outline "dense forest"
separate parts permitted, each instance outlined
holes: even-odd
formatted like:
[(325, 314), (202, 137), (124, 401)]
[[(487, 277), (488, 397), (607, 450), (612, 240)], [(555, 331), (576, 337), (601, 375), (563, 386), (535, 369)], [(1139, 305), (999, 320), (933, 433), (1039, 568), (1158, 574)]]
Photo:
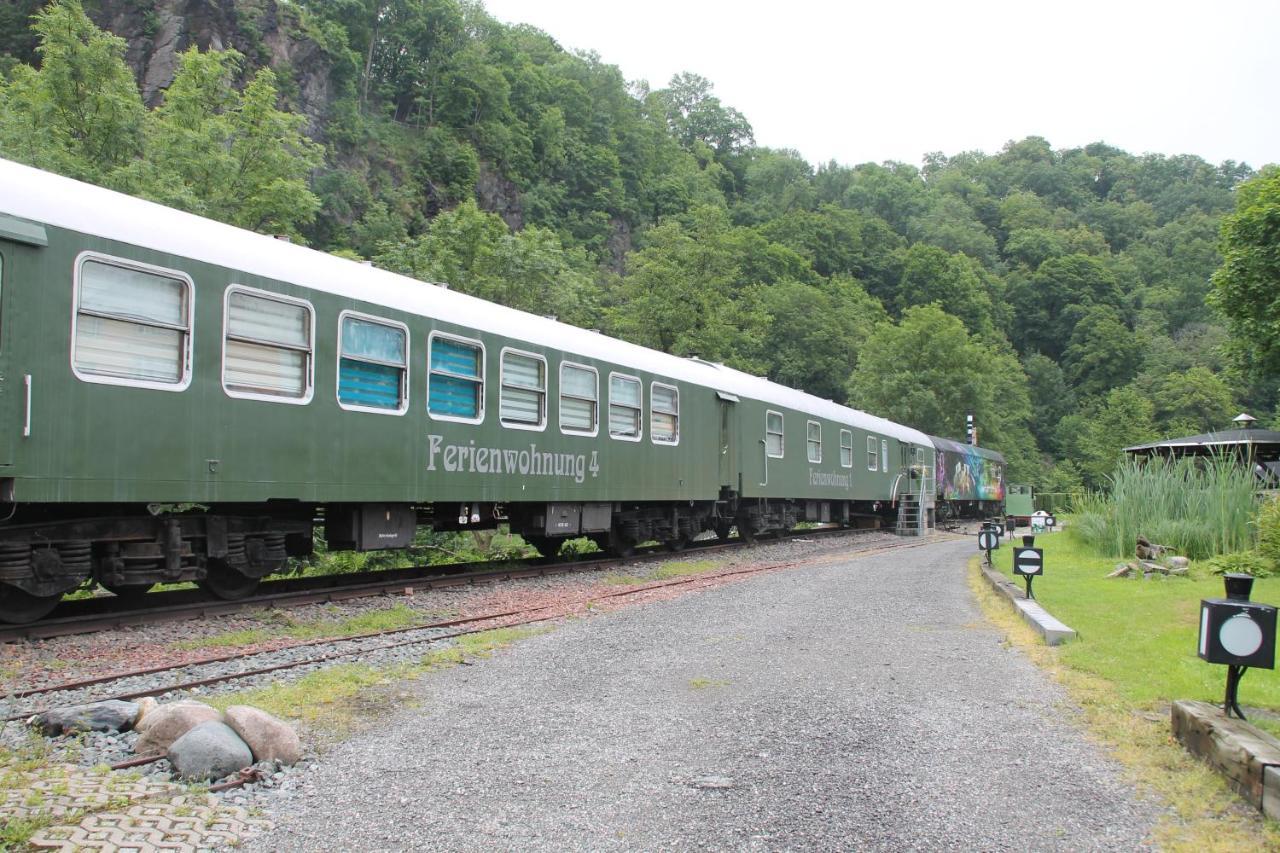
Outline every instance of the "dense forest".
[(963, 435), (965, 413), (975, 414), (983, 443), (1005, 452), (1014, 478), (1054, 492), (1104, 484), (1124, 446), (1159, 437), (1225, 428), (1241, 408), (1274, 425), (1280, 361), (1280, 173), (1229, 161), (1215, 166), (1191, 155), (1132, 154), (1101, 143), (1060, 151), (1038, 136), (1010, 142), (998, 153), (931, 153), (922, 163), (810, 164), (793, 151), (755, 146), (748, 117), (717, 99), (712, 82), (687, 72), (660, 89), (629, 81), (598, 55), (566, 53), (547, 32), (499, 23), (469, 0), (61, 0), (0, 3), (0, 155), (334, 252), (677, 354), (717, 360), (941, 435)]

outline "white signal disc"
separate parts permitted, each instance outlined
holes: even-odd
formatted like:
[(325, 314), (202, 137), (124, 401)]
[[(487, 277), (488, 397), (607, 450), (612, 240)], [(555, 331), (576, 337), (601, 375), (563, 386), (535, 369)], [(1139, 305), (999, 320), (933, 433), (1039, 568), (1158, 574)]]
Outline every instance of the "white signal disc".
[(1263, 640), (1263, 635), (1260, 628), (1254, 620), (1242, 613), (1234, 616), (1224, 622), (1219, 631), (1219, 639), (1222, 646), (1228, 653), (1238, 657), (1245, 657), (1253, 654), (1261, 647)]

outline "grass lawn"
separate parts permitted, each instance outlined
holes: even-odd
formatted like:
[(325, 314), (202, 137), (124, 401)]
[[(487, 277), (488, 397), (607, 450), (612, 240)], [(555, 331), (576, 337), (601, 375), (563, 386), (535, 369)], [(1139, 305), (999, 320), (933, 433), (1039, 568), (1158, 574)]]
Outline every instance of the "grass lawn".
[[(1105, 578), (1119, 561), (1097, 555), (1065, 531), (1036, 537), (1036, 547), (1044, 548), (1045, 574), (1034, 582), (1035, 597), (1047, 610), (1079, 632), (1077, 641), (1049, 648), (978, 575), (978, 555), (973, 557), (972, 588), (987, 617), (1005, 632), (1007, 638), (1066, 688), (1074, 707), (1066, 708), (1126, 771), (1136, 786), (1158, 797), (1168, 808), (1151, 836), (1157, 848), (1172, 851), (1280, 850), (1280, 823), (1268, 820), (1227, 787), (1224, 777), (1186, 751), (1172, 736), (1168, 704), (1179, 698), (1221, 703), (1227, 668), (1202, 662), (1196, 655), (1199, 599), (1224, 597), (1222, 579), (1196, 563), (1189, 578), (1138, 580)], [(1271, 670), (1250, 670), (1241, 682), (1240, 701), (1251, 721), (1275, 734), (1280, 731), (1280, 678)], [(1268, 603), (1280, 602), (1280, 579), (1256, 580), (1251, 599)], [(1011, 578), (1012, 552), (1008, 542), (992, 556), (997, 568)]]
[[(1160, 707), (1176, 699), (1194, 699), (1222, 703), (1227, 667), (1208, 664), (1197, 657), (1199, 600), (1226, 597), (1221, 577), (1211, 574), (1203, 563), (1192, 563), (1190, 577), (1154, 577), (1148, 580), (1106, 577), (1121, 561), (1097, 555), (1068, 530), (1036, 537), (1035, 546), (1044, 549), (1045, 573), (1032, 584), (1035, 597), (1048, 611), (1079, 632), (1079, 640), (1059, 648), (1059, 660), (1066, 665), (1111, 681), (1119, 697), (1140, 706)], [(1239, 695), (1247, 716), (1250, 708), (1263, 709), (1257, 721), (1266, 725), (1266, 711), (1280, 712), (1280, 678), (1274, 670), (1252, 669), (1242, 678)], [(1280, 604), (1280, 577), (1255, 580), (1251, 599), (1258, 602)], [(1011, 578), (1012, 549), (1008, 541), (992, 556), (997, 568)], [(1023, 588), (1020, 576), (1014, 580)]]

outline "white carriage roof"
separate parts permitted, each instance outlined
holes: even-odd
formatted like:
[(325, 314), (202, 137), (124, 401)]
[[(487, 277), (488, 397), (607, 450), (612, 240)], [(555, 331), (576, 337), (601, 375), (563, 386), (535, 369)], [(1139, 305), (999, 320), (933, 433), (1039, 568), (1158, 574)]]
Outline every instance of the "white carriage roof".
[(518, 311), (407, 277), (5, 160), (0, 158), (0, 212), (22, 218), (233, 269), (354, 300), (377, 305), (632, 368), (796, 410), (921, 445), (932, 446), (923, 432), (720, 365), (669, 355), (546, 318)]

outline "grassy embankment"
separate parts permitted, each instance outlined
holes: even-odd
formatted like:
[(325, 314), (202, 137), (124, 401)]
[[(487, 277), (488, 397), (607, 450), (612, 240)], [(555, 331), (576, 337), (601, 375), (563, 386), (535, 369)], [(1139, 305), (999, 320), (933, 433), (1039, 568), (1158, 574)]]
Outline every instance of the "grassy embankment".
[[(1079, 632), (1077, 641), (1049, 649), (978, 577), (974, 557), (974, 586), (989, 616), (1030, 656), (1063, 684), (1081, 708), (1089, 733), (1108, 747), (1141, 786), (1156, 792), (1172, 809), (1157, 829), (1155, 841), (1168, 850), (1280, 849), (1280, 826), (1263, 818), (1231, 792), (1218, 774), (1188, 754), (1171, 736), (1168, 706), (1176, 699), (1222, 700), (1226, 668), (1205, 663), (1196, 656), (1199, 600), (1224, 596), (1221, 578), (1195, 562), (1188, 578), (1107, 579), (1119, 560), (1098, 554), (1068, 530), (1036, 538), (1045, 553), (1045, 574), (1033, 584), (1037, 600), (1050, 612)], [(1272, 671), (1252, 670), (1242, 679), (1240, 701), (1253, 721), (1280, 732), (1280, 678)], [(1253, 600), (1280, 602), (1280, 577), (1255, 582)], [(993, 555), (998, 569), (1011, 577), (1011, 550), (1007, 544)]]

